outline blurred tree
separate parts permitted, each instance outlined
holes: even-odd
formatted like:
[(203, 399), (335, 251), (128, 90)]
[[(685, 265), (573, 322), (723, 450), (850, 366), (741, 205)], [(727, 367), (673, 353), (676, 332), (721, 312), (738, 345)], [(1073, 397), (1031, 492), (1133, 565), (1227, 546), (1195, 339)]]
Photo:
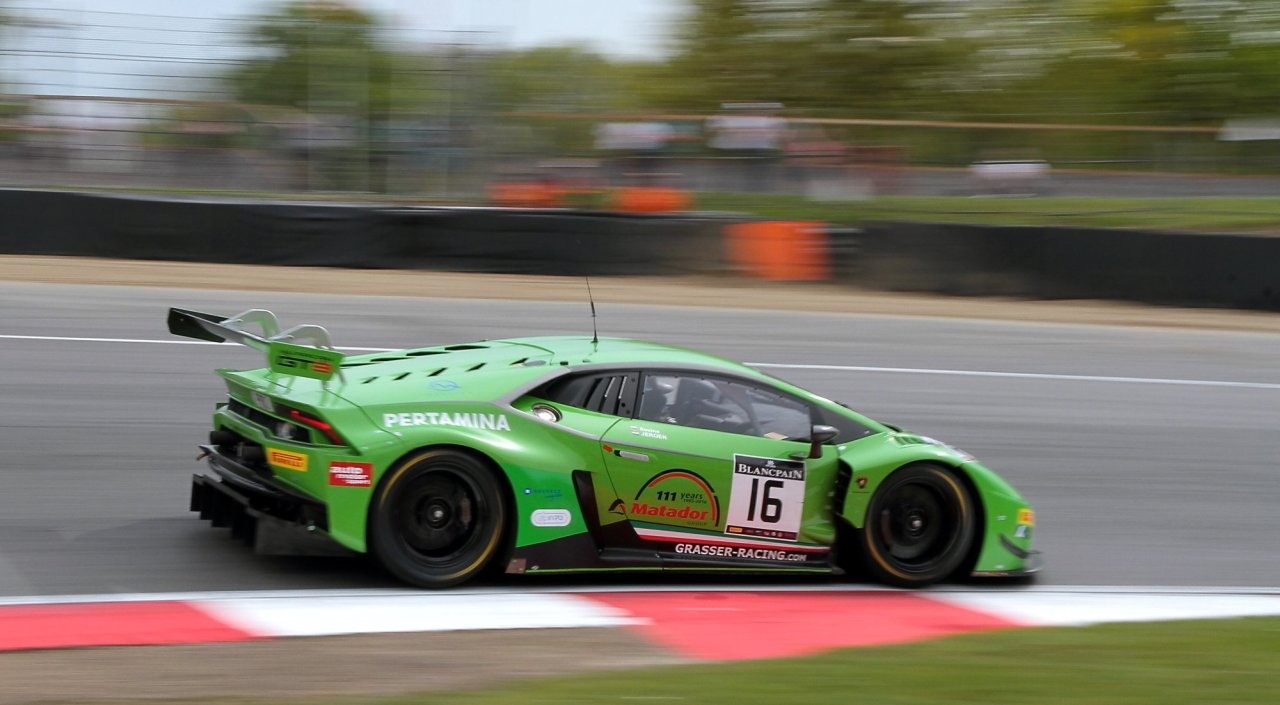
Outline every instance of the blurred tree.
[(488, 83), (491, 99), (497, 108), (506, 111), (542, 111), (571, 112), (612, 108), (626, 84), (619, 81), (614, 66), (597, 53), (578, 46), (554, 46), (498, 53), (487, 62)]
[(977, 0), (969, 15), (970, 34), (981, 42), (980, 59), (973, 79), (987, 95), (976, 106), (981, 112), (1050, 121), (1180, 125), (1213, 123), (1231, 115), (1272, 112), (1280, 93), (1280, 8), (1273, 3), (1226, 0), (1069, 0), (1063, 3), (1040, 0)]
[[(13, 89), (10, 85), (10, 77), (0, 73), (0, 142), (12, 141), (21, 138), (21, 133), (10, 125), (30, 112), (30, 99), (25, 96), (12, 95)], [(0, 54), (11, 53), (11, 47), (17, 44), (16, 33), (22, 24), (19, 17), (12, 14), (5, 8), (0, 7)]]
[(723, 101), (768, 100), (784, 102), (789, 109), (843, 114), (886, 115), (943, 104), (938, 90), (958, 79), (971, 51), (970, 43), (941, 31), (940, 21), (951, 16), (946, 0), (816, 0), (804, 3), (787, 0), (692, 0), (678, 31), (676, 51), (670, 63), (669, 79), (676, 82), (666, 94), (664, 101), (693, 109), (708, 109)]
[(291, 0), (258, 17), (249, 30), (249, 44), (261, 50), (261, 56), (245, 61), (226, 77), (232, 93), (240, 103), (290, 108), (306, 115), (272, 126), (274, 145), (300, 166), (296, 182), (308, 188), (356, 188), (362, 190), (382, 190), (386, 183), (386, 154), (392, 134), (393, 100), (407, 92), (395, 79), (405, 76), (430, 76), (429, 72), (408, 71), (426, 57), (391, 51), (379, 36), (380, 25), (374, 16), (339, 0)]
[(948, 110), (953, 100), (948, 94), (964, 83), (974, 44), (948, 32), (946, 24), (957, 16), (950, 3), (925, 0), (826, 0), (816, 4), (815, 25), (810, 40), (815, 50), (809, 74), (814, 76), (811, 101), (868, 115), (901, 115), (914, 112)]
[(781, 63), (777, 43), (768, 36), (759, 3), (749, 0), (691, 0), (686, 16), (681, 19), (677, 29), (675, 53), (668, 65), (665, 95), (658, 99), (671, 106), (705, 111), (725, 100), (751, 100), (774, 99), (773, 93), (779, 85)]
[(229, 76), (235, 97), (242, 102), (264, 105), (287, 106), (303, 110), (358, 116), (380, 115), (386, 111), (392, 75), (392, 57), (376, 40), (376, 23), (374, 17), (340, 1), (292, 0), (259, 17), (249, 33), (250, 44), (263, 50), (263, 56), (245, 62)]
[[(613, 62), (586, 48), (571, 45), (545, 47), (496, 53), (485, 62), (483, 83), (486, 88), (486, 107), (493, 113), (629, 113), (652, 109), (659, 101), (650, 102), (652, 81), (658, 69), (653, 65), (641, 62)], [(562, 154), (579, 153), (592, 147), (593, 124), (589, 121), (575, 121), (517, 118), (507, 117), (508, 126), (522, 125), (525, 129), (505, 131), (506, 136), (517, 135), (524, 144), (507, 145), (511, 151), (557, 151)]]

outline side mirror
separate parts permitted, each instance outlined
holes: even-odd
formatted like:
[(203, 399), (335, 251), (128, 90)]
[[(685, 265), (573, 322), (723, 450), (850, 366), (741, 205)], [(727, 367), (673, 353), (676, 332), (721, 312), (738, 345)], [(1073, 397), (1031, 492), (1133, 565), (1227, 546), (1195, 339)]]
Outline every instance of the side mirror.
[(810, 435), (811, 443), (808, 458), (813, 459), (822, 457), (822, 446), (829, 441), (833, 439), (839, 434), (839, 430), (834, 427), (827, 425), (816, 424), (812, 426)]

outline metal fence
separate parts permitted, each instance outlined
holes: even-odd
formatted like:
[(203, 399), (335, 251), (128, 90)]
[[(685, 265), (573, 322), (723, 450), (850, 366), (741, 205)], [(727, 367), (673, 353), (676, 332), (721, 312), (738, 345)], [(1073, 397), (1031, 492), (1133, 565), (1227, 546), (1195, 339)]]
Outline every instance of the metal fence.
[[(719, 115), (602, 116), (580, 111), (531, 113), (501, 102), (491, 61), (500, 51), (491, 32), (443, 32), (400, 26), (378, 32), (379, 46), (404, 58), (388, 67), (390, 88), (377, 109), (341, 97), (375, 92), (372, 60), (309, 65), (303, 77), (308, 99), (292, 108), (235, 101), (228, 77), (267, 51), (251, 40), (254, 18), (142, 14), (10, 4), (0, 36), (0, 186), (85, 187), (288, 193), (378, 194), (434, 200), (481, 201), (495, 182), (550, 181), (589, 189), (622, 184), (663, 184), (692, 190), (791, 193), (822, 199), (848, 199), (880, 194), (1036, 193), (1066, 195), (1270, 195), (1280, 187), (1280, 138), (1266, 129), (1169, 128), (822, 119), (790, 114), (785, 107), (765, 104), (732, 106)], [(723, 139), (733, 130), (758, 132), (753, 143)]]

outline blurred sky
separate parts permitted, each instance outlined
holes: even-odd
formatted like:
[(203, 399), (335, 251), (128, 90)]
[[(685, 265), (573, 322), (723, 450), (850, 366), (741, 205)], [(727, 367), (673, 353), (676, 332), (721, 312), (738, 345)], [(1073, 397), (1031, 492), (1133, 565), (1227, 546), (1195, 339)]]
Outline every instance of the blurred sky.
[[(352, 4), (388, 18), (401, 36), (421, 31), (425, 38), (438, 31), (485, 30), (490, 40), (502, 46), (526, 47), (567, 42), (585, 43), (613, 57), (655, 57), (663, 51), (666, 35), (682, 5), (681, 0), (346, 0)], [(183, 3), (170, 0), (0, 0), (0, 6), (19, 11), (67, 11), (71, 13), (115, 13), (202, 18), (224, 18), (259, 14), (280, 3), (263, 0), (217, 0), (199, 3)]]

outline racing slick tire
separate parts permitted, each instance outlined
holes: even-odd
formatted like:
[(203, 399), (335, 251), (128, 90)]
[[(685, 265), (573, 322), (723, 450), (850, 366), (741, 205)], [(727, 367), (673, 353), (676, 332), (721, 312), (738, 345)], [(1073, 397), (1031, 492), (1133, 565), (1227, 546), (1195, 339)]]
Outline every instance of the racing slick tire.
[(871, 499), (863, 528), (857, 535), (866, 568), (873, 578), (891, 585), (913, 588), (922, 587), (944, 580), (956, 571), (968, 559), (977, 531), (977, 508), (964, 484), (953, 472), (932, 463), (912, 463), (896, 470), (885, 479)]
[(435, 449), (416, 453), (399, 462), (380, 484), (371, 506), (369, 532), (372, 552), (388, 571), (404, 581), (424, 588), (444, 588), (462, 583), (482, 572), (500, 551), (507, 524), (507, 500), (504, 486), (481, 460), (457, 450)]

